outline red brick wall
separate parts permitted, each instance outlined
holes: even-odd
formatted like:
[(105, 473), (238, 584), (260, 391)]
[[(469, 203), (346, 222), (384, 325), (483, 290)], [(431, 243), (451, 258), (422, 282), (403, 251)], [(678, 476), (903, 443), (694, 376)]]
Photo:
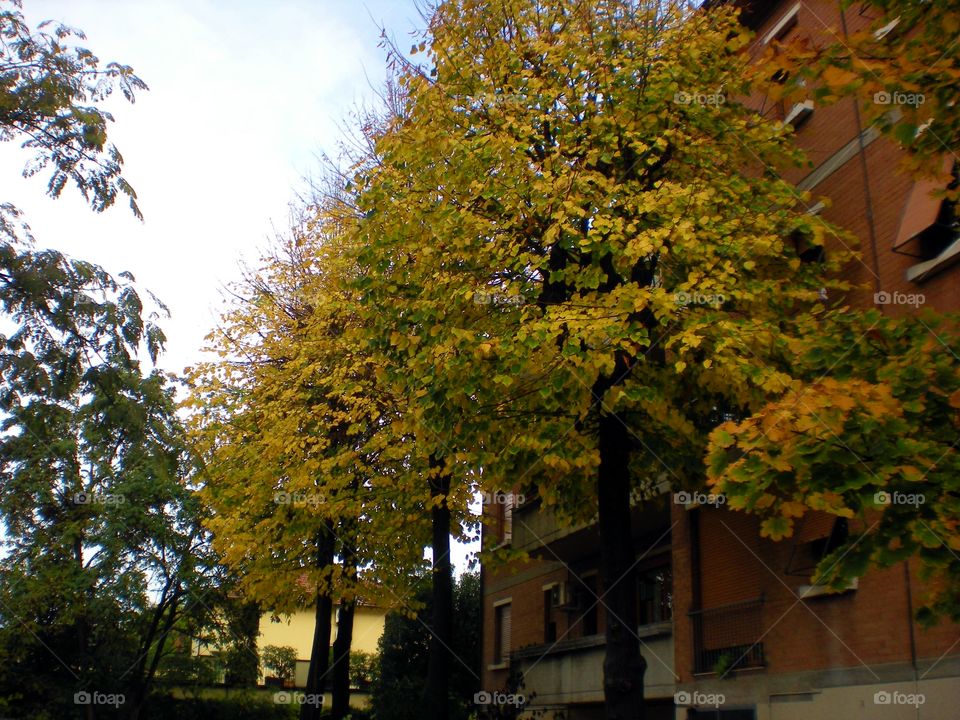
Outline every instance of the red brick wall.
[[(785, 575), (793, 543), (774, 543), (758, 538), (756, 521), (734, 512), (701, 509), (702, 606), (707, 608), (764, 594), (764, 644), (770, 671), (778, 672), (909, 660), (911, 619), (904, 565), (869, 573), (860, 580), (859, 590), (841, 596), (814, 598), (798, 603), (794, 592), (806, 579)], [(920, 260), (891, 251), (914, 180), (898, 171), (903, 151), (883, 137), (868, 145), (862, 157), (857, 154), (812, 190), (814, 196), (828, 196), (832, 202), (821, 216), (851, 231), (859, 240), (860, 259), (849, 264), (845, 276), (866, 288), (851, 293), (848, 301), (864, 307), (874, 307), (873, 293), (877, 290), (925, 295), (925, 306), (941, 311), (960, 310), (960, 267), (950, 268), (922, 283), (909, 282), (904, 273)], [(676, 525), (674, 537), (675, 631), (678, 672), (688, 680), (692, 666), (692, 639), (687, 615), (693, 599), (688, 512), (674, 509)], [(853, 100), (846, 100), (832, 106), (818, 107), (797, 134), (798, 142), (818, 166), (860, 133)], [(835, 40), (841, 27), (837, 0), (808, 0), (800, 6), (797, 34), (822, 42)], [(948, 651), (960, 635), (960, 627), (946, 622), (928, 631), (914, 625), (918, 657), (937, 657)], [(853, 7), (845, 13), (849, 32), (856, 32), (870, 22)], [(795, 2), (785, 2), (757, 32), (760, 38)], [(920, 605), (924, 589), (913, 568), (911, 590), (914, 608)], [(916, 311), (914, 307), (887, 304), (880, 309), (894, 316)], [(799, 182), (810, 169), (783, 172), (786, 178)], [(744, 543), (734, 541), (732, 529)]]
[[(755, 520), (741, 513), (708, 507), (699, 509), (701, 569), (703, 609), (764, 595), (762, 622), (757, 635), (763, 642), (768, 672), (791, 672), (836, 667), (856, 667), (910, 660), (910, 626), (904, 565), (870, 572), (860, 579), (858, 590), (839, 595), (798, 600), (799, 587), (810, 582), (800, 575), (786, 574), (796, 544), (789, 539), (777, 543), (758, 537)], [(684, 682), (693, 679), (692, 632), (688, 613), (693, 607), (693, 572), (690, 541), (691, 512), (676, 507), (673, 545), (676, 655), (677, 671)], [(960, 628), (947, 622), (928, 631), (914, 624), (918, 658), (936, 658), (948, 651), (960, 635)], [(919, 604), (923, 586), (913, 572), (911, 585), (915, 609)]]

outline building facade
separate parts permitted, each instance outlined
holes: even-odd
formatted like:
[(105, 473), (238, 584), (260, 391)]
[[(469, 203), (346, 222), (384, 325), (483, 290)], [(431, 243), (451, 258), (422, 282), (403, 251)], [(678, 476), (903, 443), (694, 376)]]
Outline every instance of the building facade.
[[(912, 620), (922, 589), (912, 562), (868, 573), (842, 594), (809, 585), (812, 568), (848, 528), (831, 515), (807, 514), (791, 539), (775, 543), (760, 537), (758, 519), (714, 505), (680, 502), (668, 492), (632, 510), (639, 600), (637, 633), (646, 662), (647, 719), (798, 720), (812, 718), (859, 718), (943, 720), (960, 717), (960, 626), (945, 623), (926, 630)], [(485, 544), (508, 543), (529, 553), (530, 561), (483, 570), (483, 686), (487, 691), (517, 691), (529, 697), (527, 709), (570, 720), (602, 718), (605, 609), (599, 577), (599, 537), (595, 526), (563, 527), (535, 500), (514, 508), (509, 497), (484, 507)], [(852, 98), (821, 108), (809, 102), (790, 106), (759, 97), (750, 99), (764, 115), (792, 123), (814, 167), (784, 171), (783, 176), (816, 197), (829, 197), (827, 207), (814, 201), (809, 210), (859, 237), (861, 258), (847, 267), (846, 276), (862, 288), (850, 293), (849, 302), (896, 316), (915, 311), (920, 305), (944, 312), (960, 310), (960, 241), (952, 205), (930, 198), (933, 183), (914, 180), (898, 171), (902, 150), (863, 122), (863, 112)], [(757, 32), (751, 53), (799, 34), (824, 43), (869, 27), (876, 18), (854, 5), (842, 14), (838, 0), (803, 0), (799, 2), (744, 2), (743, 20)]]
[[(270, 645), (292, 647), (296, 649), (298, 658), (294, 678), (296, 688), (306, 688), (309, 664), (315, 625), (315, 614), (312, 609), (298, 611), (288, 616), (275, 617), (268, 613), (263, 615), (260, 622), (260, 629), (257, 645), (260, 649)], [(378, 654), (378, 643), (384, 629), (386, 612), (383, 608), (368, 604), (357, 604), (354, 614), (351, 651)], [(332, 624), (331, 643), (335, 640), (339, 627), (337, 606), (332, 611)]]

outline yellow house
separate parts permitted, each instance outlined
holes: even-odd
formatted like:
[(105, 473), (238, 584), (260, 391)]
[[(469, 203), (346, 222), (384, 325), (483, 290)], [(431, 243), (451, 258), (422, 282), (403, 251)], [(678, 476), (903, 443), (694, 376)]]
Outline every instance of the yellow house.
[[(306, 683), (315, 623), (315, 612), (311, 609), (298, 611), (290, 616), (281, 616), (278, 621), (271, 621), (271, 614), (266, 614), (261, 618), (258, 646), (261, 650), (268, 645), (289, 646), (296, 649), (298, 658), (295, 677), (296, 687), (304, 687)], [(360, 651), (374, 654), (378, 652), (378, 642), (383, 632), (386, 610), (372, 605), (358, 604), (355, 611), (352, 642), (352, 652)], [(331, 644), (336, 637), (339, 627), (337, 622), (338, 608), (334, 607), (332, 618)]]

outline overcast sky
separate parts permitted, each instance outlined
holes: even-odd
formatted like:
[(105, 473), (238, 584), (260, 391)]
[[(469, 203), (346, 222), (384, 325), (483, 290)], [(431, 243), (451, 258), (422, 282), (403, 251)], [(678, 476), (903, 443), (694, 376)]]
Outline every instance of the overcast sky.
[(130, 65), (150, 87), (132, 106), (119, 99), (109, 105), (116, 118), (108, 133), (125, 158), (125, 174), (137, 191), (146, 221), (137, 221), (124, 202), (102, 214), (93, 213), (74, 189), (68, 187), (57, 201), (45, 197), (46, 174), (26, 180), (19, 175), (27, 155), (12, 142), (0, 145), (0, 198), (22, 208), (39, 244), (100, 264), (113, 273), (126, 270), (168, 305), (173, 317), (162, 324), (170, 340), (163, 367), (176, 372), (197, 360), (204, 336), (213, 326), (223, 284), (237, 278), (240, 259), (255, 263), (274, 226), (284, 229), (288, 206), (306, 175), (318, 168), (317, 154), (335, 154), (350, 111), (371, 98), (385, 76), (385, 54), (379, 47), (379, 25), (385, 26), (401, 47), (409, 47), (408, 33), (423, 22), (411, 0), (24, 0), (24, 11), (31, 25), (48, 18), (84, 30), (87, 46), (104, 62), (113, 60)]

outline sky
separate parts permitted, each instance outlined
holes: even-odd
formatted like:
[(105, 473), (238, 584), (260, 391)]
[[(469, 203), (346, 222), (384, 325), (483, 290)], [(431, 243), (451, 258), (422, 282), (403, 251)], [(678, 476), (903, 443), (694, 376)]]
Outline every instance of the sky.
[(123, 199), (102, 215), (91, 211), (76, 191), (68, 187), (57, 201), (45, 197), (46, 174), (26, 180), (18, 175), (29, 155), (13, 141), (0, 146), (0, 160), (6, 169), (0, 178), (0, 197), (23, 209), (39, 246), (54, 248), (101, 265), (114, 274), (126, 270), (168, 305), (173, 316), (162, 324), (170, 342), (161, 365), (175, 373), (198, 359), (204, 336), (214, 325), (223, 285), (238, 278), (241, 260), (254, 264), (274, 231), (285, 229), (289, 203), (305, 185), (303, 177), (319, 169), (318, 155), (336, 155), (352, 110), (371, 100), (385, 76), (385, 51), (378, 47), (381, 24), (402, 48), (410, 46), (408, 33), (423, 23), (412, 0), (95, 0), (24, 0), (24, 11), (31, 26), (47, 18), (84, 30), (87, 46), (104, 62), (113, 60), (130, 65), (149, 86), (131, 106), (119, 97), (108, 106), (116, 119), (108, 133), (125, 158), (125, 175), (136, 189), (145, 219), (142, 223), (133, 216)]
[[(169, 308), (172, 316), (161, 323), (169, 340), (160, 366), (177, 373), (200, 359), (205, 336), (215, 325), (225, 285), (240, 278), (241, 262), (254, 266), (275, 231), (285, 229), (289, 204), (305, 186), (304, 177), (319, 169), (319, 155), (337, 155), (353, 110), (372, 102), (386, 75), (385, 51), (379, 47), (382, 26), (403, 50), (410, 46), (410, 33), (424, 24), (413, 0), (25, 0), (23, 10), (31, 27), (48, 18), (85, 31), (85, 45), (104, 62), (115, 61), (132, 66), (149, 87), (132, 106), (119, 98), (108, 105), (116, 120), (107, 132), (124, 157), (125, 176), (137, 191), (144, 221), (136, 220), (123, 199), (103, 214), (93, 213), (76, 190), (68, 187), (56, 201), (46, 196), (46, 175), (24, 179), (19, 175), (29, 155), (14, 142), (0, 144), (0, 197), (23, 210), (39, 247), (49, 247), (98, 264), (114, 274), (129, 270), (140, 286), (156, 294)], [(453, 556), (460, 570), (467, 550), (459, 545)]]

